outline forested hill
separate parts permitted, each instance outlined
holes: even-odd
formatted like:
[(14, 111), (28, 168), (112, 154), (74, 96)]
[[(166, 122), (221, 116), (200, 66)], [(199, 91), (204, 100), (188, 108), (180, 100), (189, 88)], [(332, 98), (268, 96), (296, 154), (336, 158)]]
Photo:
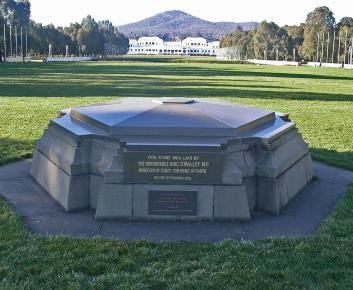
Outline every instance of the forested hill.
[(143, 36), (158, 36), (166, 40), (173, 40), (178, 37), (183, 38), (190, 36), (196, 37), (197, 36), (202, 36), (209, 40), (214, 40), (219, 39), (231, 32), (239, 25), (245, 30), (249, 30), (260, 25), (256, 22), (246, 22), (242, 23), (226, 22), (212, 22), (201, 19), (181, 11), (174, 10), (164, 12), (138, 22), (124, 25), (118, 27), (119, 31), (123, 33), (130, 38), (137, 38)]

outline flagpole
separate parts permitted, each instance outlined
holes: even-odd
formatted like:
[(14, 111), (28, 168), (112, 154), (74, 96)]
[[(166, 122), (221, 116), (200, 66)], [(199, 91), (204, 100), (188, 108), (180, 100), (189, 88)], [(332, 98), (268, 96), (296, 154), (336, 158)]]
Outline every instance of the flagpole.
[(4, 31), (3, 30), (4, 36), (4, 62), (6, 62), (7, 54), (6, 39), (6, 25), (5, 20), (4, 18), (4, 23), (3, 27)]

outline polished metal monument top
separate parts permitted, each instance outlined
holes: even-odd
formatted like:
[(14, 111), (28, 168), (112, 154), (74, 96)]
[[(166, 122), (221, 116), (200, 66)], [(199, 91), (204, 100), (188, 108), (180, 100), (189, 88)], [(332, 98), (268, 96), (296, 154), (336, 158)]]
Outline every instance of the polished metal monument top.
[(72, 122), (80, 122), (103, 131), (108, 135), (115, 136), (139, 136), (143, 135), (164, 136), (237, 136), (269, 122), (274, 122), (276, 117), (274, 112), (257, 108), (238, 105), (228, 102), (218, 100), (177, 98), (127, 98), (112, 102), (74, 108), (71, 110), (70, 115)]

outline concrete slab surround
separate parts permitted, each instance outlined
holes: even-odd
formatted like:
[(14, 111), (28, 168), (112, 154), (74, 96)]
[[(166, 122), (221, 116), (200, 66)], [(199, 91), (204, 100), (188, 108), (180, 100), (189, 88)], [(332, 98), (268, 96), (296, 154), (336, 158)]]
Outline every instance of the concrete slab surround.
[(109, 103), (80, 107), (61, 112), (60, 117), (52, 120), (37, 144), (30, 175), (68, 212), (90, 208), (96, 210), (95, 217), (101, 219), (209, 221), (220, 220), (250, 220), (252, 211), (257, 209), (273, 214), (279, 214), (282, 208), (312, 179), (313, 173), (308, 147), (287, 115), (250, 107), (241, 106), (217, 100), (201, 99), (193, 100), (182, 98), (128, 98)]
[(314, 168), (318, 181), (309, 183), (306, 187), (281, 210), (280, 215), (274, 215), (253, 211), (251, 222), (204, 222), (152, 221), (148, 222), (140, 221), (107, 221), (95, 219), (95, 211), (91, 209), (67, 213), (30, 175), (31, 160), (25, 160), (0, 167), (0, 196), (5, 198), (16, 211), (23, 220), (26, 227), (35, 233), (42, 235), (62, 235), (81, 238), (98, 237), (121, 240), (139, 240), (144, 239), (157, 242), (170, 241), (217, 242), (225, 239), (242, 240), (255, 240), (276, 237), (282, 237), (305, 236), (314, 233), (321, 223), (330, 213), (340, 199), (344, 196), (348, 185), (353, 182), (353, 172), (332, 167), (320, 163), (314, 162)]

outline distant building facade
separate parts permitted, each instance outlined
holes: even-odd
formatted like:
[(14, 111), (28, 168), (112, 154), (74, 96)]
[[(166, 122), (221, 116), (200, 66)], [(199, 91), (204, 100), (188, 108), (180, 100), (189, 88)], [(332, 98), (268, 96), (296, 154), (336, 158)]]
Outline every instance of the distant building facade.
[(158, 37), (142, 37), (137, 40), (131, 39), (129, 41), (129, 50), (128, 54), (133, 55), (182, 55), (215, 56), (217, 55), (217, 50), (219, 47), (219, 41), (209, 42), (205, 39), (201, 37), (189, 37), (181, 41), (166, 42)]

